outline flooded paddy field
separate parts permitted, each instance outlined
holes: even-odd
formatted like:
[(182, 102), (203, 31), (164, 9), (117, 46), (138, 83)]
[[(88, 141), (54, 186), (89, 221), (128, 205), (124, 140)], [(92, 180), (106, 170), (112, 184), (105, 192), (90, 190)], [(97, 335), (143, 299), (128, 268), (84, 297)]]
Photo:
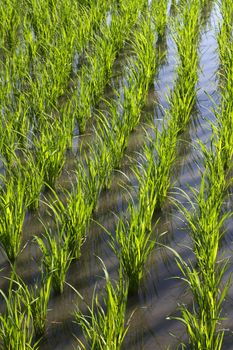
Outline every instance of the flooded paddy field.
[(233, 125), (233, 12), (230, 0), (166, 0), (76, 1), (63, 0), (56, 2), (21, 1), (22, 9), (18, 10), (17, 1), (4, 1), (5, 7), (0, 10), (2, 17), (0, 56), (1, 96), (1, 123), (0, 266), (1, 307), (0, 312), (0, 349), (17, 350), (29, 349), (50, 350), (90, 349), (99, 350), (147, 350), (158, 349), (233, 350), (233, 286), (231, 280), (232, 269), (233, 211), (232, 187)]

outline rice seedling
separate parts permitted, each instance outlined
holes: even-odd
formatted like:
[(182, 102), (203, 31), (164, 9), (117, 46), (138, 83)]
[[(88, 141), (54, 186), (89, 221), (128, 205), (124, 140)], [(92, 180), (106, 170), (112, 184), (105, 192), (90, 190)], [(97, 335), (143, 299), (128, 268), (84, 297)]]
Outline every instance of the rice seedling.
[[(103, 264), (103, 269), (105, 276), (106, 284), (101, 295), (97, 294), (97, 290), (95, 289), (93, 294), (91, 307), (87, 305), (88, 315), (84, 315), (79, 308), (75, 313), (75, 319), (77, 323), (83, 331), (85, 339), (90, 349), (102, 350), (106, 349), (110, 350), (120, 350), (124, 339), (130, 325), (125, 324), (125, 317), (127, 300), (128, 288), (127, 282), (124, 282), (121, 270), (119, 272), (119, 281), (114, 283), (110, 279), (109, 275), (105, 266)], [(81, 348), (85, 349), (85, 345), (80, 341)]]
[(67, 239), (69, 252), (72, 259), (78, 259), (81, 254), (81, 247), (85, 241), (87, 232), (92, 214), (93, 208), (94, 208), (93, 199), (86, 186), (86, 181), (82, 178), (87, 175), (77, 169), (76, 175), (76, 179), (72, 184), (71, 192), (65, 189), (60, 189), (63, 198), (61, 200), (58, 195), (52, 190), (53, 197), (54, 197), (53, 201), (47, 204), (59, 226), (59, 229)]
[(49, 124), (48, 120), (45, 120), (43, 129), (42, 129), (40, 134), (34, 138), (35, 152), (35, 160), (40, 174), (43, 174), (44, 183), (50, 187), (54, 187), (57, 178), (61, 172), (65, 161), (65, 153), (67, 144), (66, 137), (66, 131), (60, 121), (55, 119), (52, 119)]
[(35, 236), (35, 240), (37, 243), (42, 253), (41, 265), (41, 269), (42, 275), (47, 277), (48, 279), (51, 274), (51, 283), (55, 294), (59, 294), (63, 292), (67, 272), (72, 260), (72, 258), (69, 249), (69, 238), (60, 226), (58, 222), (56, 222), (56, 227), (54, 231), (49, 227), (48, 228), (44, 226), (45, 231), (42, 237)]
[(18, 176), (17, 179), (12, 171), (9, 178), (2, 176), (0, 177), (3, 182), (3, 186), (0, 193), (0, 209), (1, 213), (0, 224), (0, 245), (10, 262), (13, 263), (20, 252), (21, 239), (24, 220), (26, 211), (25, 194), (27, 184), (23, 176)]
[(0, 330), (1, 348), (5, 350), (38, 350), (38, 341), (34, 341), (34, 334), (32, 324), (32, 316), (31, 312), (29, 295), (28, 294), (23, 287), (23, 285), (16, 280), (11, 279), (8, 294), (5, 294), (0, 288), (0, 293), (3, 299), (6, 309), (5, 313), (0, 313)]
[(29, 291), (31, 303), (30, 304), (32, 317), (35, 336), (38, 340), (39, 339), (43, 336), (45, 332), (46, 320), (48, 309), (48, 304), (50, 296), (52, 276), (51, 275), (49, 276), (43, 276), (41, 283), (39, 284), (36, 283)]
[(153, 0), (151, 4), (152, 10), (152, 14), (155, 19), (155, 24), (156, 30), (158, 34), (158, 41), (160, 41), (164, 38), (166, 30), (168, 17), (167, 15), (167, 11), (168, 1), (166, 0), (159, 1), (157, 0)]
[(150, 170), (148, 174), (150, 180), (153, 184), (154, 202), (155, 203), (153, 206), (154, 210), (160, 211), (165, 199), (167, 198), (168, 192), (171, 187), (171, 181), (172, 167), (175, 161), (176, 157), (176, 148), (177, 144), (178, 136), (180, 130), (173, 119), (169, 120), (165, 120), (163, 124), (160, 132), (156, 126), (151, 126), (154, 133), (154, 137), (147, 135), (148, 145), (145, 143), (143, 152), (145, 155), (146, 162), (149, 163), (148, 168)]
[(34, 343), (38, 345), (41, 339), (45, 332), (45, 327), (46, 319), (48, 308), (48, 303), (50, 295), (51, 287), (51, 276), (42, 276), (40, 283), (36, 283), (32, 286), (27, 286), (21, 277), (17, 274), (13, 267), (10, 283), (10, 290), (11, 288), (13, 293), (15, 285), (17, 287), (16, 291), (17, 297), (21, 298), (21, 305), (17, 305), (22, 307), (18, 310), (19, 312), (23, 306), (25, 308), (25, 312), (30, 316), (30, 329), (32, 333), (33, 337)]
[(156, 238), (152, 237), (151, 221), (153, 213), (147, 205), (149, 200), (146, 193), (140, 196), (141, 192), (139, 193), (139, 203), (137, 207), (130, 203), (129, 205), (128, 212), (129, 219), (123, 220), (123, 218), (119, 218), (116, 230), (116, 238), (111, 237), (110, 245), (118, 258), (123, 271), (124, 276), (129, 282), (129, 293), (132, 294), (137, 293), (144, 273), (146, 263), (151, 252), (155, 246)]

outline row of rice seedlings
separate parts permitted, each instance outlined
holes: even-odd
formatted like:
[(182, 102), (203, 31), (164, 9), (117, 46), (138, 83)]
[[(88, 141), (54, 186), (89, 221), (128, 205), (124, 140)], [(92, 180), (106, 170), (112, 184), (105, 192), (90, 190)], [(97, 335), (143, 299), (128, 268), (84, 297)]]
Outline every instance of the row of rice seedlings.
[[(130, 204), (126, 215), (127, 219), (120, 218), (117, 225), (116, 232), (116, 239), (111, 237), (110, 244), (112, 248), (119, 260), (124, 276), (129, 282), (129, 293), (133, 293), (137, 292), (142, 278), (145, 265), (152, 250), (155, 244), (155, 238), (152, 238), (152, 227), (151, 222), (155, 207), (153, 182), (149, 174), (152, 170), (154, 163), (150, 162), (147, 169), (140, 167), (134, 169), (139, 184), (138, 205)], [(131, 61), (128, 63), (134, 67), (127, 75), (128, 85), (124, 85), (124, 92), (122, 106), (122, 116), (120, 120), (114, 116), (113, 123), (115, 134), (114, 139), (111, 139), (112, 136), (108, 134), (108, 147), (113, 155), (114, 165), (119, 166), (120, 156), (127, 143), (127, 139), (129, 134), (135, 127), (139, 121), (141, 109), (145, 102), (146, 95), (150, 84), (156, 72), (158, 61), (158, 55), (155, 49), (156, 41), (154, 19), (150, 13), (146, 13), (139, 25), (142, 26), (142, 32), (137, 36), (133, 45), (137, 59), (136, 62)], [(119, 109), (113, 106), (111, 110), (116, 114)]]
[(188, 342), (190, 349), (221, 349), (224, 335), (224, 331), (219, 326), (222, 316), (222, 305), (227, 293), (230, 281), (229, 279), (223, 287), (223, 279), (228, 266), (228, 259), (219, 257), (219, 246), (223, 233), (224, 222), (231, 214), (228, 212), (222, 213), (222, 208), (229, 183), (226, 179), (224, 160), (222, 156), (222, 144), (220, 139), (214, 134), (211, 146), (209, 150), (201, 143), (201, 148), (204, 153), (204, 162), (205, 170), (202, 175), (200, 189), (191, 188), (194, 199), (184, 193), (184, 196), (191, 208), (191, 210), (184, 205), (177, 203), (188, 224), (193, 242), (193, 252), (195, 256), (195, 263), (190, 261), (187, 263), (176, 253), (176, 261), (183, 275), (183, 279), (188, 285), (193, 296), (192, 309), (182, 304), (180, 306), (181, 315), (178, 319), (185, 325), (189, 339)]
[(222, 209), (229, 186), (232, 182), (231, 172), (232, 166), (232, 146), (233, 142), (232, 135), (232, 90), (231, 86), (232, 74), (232, 50), (225, 46), (230, 44), (232, 40), (232, 26), (228, 16), (231, 12), (230, 2), (222, 1), (222, 8), (224, 13), (222, 26), (218, 35), (218, 39), (221, 67), (221, 77), (220, 95), (221, 99), (220, 104), (215, 111), (217, 125), (212, 125), (213, 132), (211, 146), (209, 150), (201, 143), (200, 144), (204, 157), (204, 164), (205, 170), (201, 178), (201, 183), (199, 191), (191, 187), (193, 198), (184, 193), (185, 197), (192, 210), (179, 203), (178, 206), (189, 226), (193, 243), (193, 251), (195, 255), (195, 264), (191, 262), (186, 263), (176, 252), (176, 260), (181, 272), (193, 295), (192, 309), (184, 305), (180, 305), (181, 316), (179, 320), (185, 325), (189, 339), (189, 345), (191, 349), (222, 349), (225, 330), (219, 325), (222, 318), (222, 305), (229, 289), (230, 279), (225, 282), (223, 280), (228, 267), (228, 259), (219, 256), (219, 247), (224, 231), (224, 222), (233, 214), (227, 211), (223, 213)]
[[(78, 307), (75, 313), (75, 320), (82, 330), (86, 341), (90, 349), (101, 350), (107, 349), (110, 350), (120, 350), (124, 339), (129, 327), (129, 319), (126, 324), (125, 318), (127, 301), (128, 291), (128, 284), (124, 281), (121, 269), (119, 271), (118, 282), (112, 282), (106, 268), (103, 263), (103, 269), (105, 276), (105, 280), (106, 284), (102, 293), (97, 293), (97, 289), (94, 290), (92, 300), (91, 307), (86, 303), (88, 315), (84, 315), (81, 309)], [(86, 349), (85, 344), (78, 339), (80, 345), (82, 349)]]
[(84, 132), (88, 121), (91, 117), (93, 107), (102, 95), (112, 73), (112, 68), (119, 51), (123, 46), (125, 42), (130, 36), (133, 26), (137, 23), (140, 12), (145, 5), (145, 1), (138, 0), (134, 1), (121, 2), (121, 3), (112, 7), (111, 12), (111, 20), (110, 24), (104, 23), (100, 29), (100, 35), (98, 32), (94, 40), (93, 51), (87, 57), (87, 65), (85, 65), (81, 68), (80, 77), (77, 87), (77, 98), (75, 98), (77, 107), (76, 117), (78, 122), (80, 132)]
[[(154, 29), (153, 25), (148, 14), (141, 20), (139, 30), (141, 34), (135, 34), (137, 41), (137, 50), (135, 54), (134, 64), (138, 66), (138, 76), (136, 77), (132, 59), (129, 66), (132, 70), (132, 74), (138, 82), (138, 90), (136, 87), (136, 82), (131, 78), (129, 69), (128, 76), (132, 79), (129, 80), (128, 91), (132, 92), (127, 94), (127, 107), (122, 110), (121, 117), (113, 107), (110, 111), (111, 118), (108, 125), (101, 123), (97, 134), (97, 138), (90, 150), (88, 154), (84, 155), (84, 161), (79, 162), (77, 170), (77, 180), (74, 184), (71, 193), (63, 191), (65, 199), (65, 204), (56, 196), (55, 201), (50, 206), (59, 225), (58, 230), (58, 236), (62, 237), (60, 241), (54, 238), (53, 243), (56, 250), (63, 252), (67, 254), (67, 267), (72, 259), (79, 259), (81, 246), (85, 240), (88, 226), (91, 218), (92, 213), (96, 206), (99, 194), (103, 187), (110, 183), (110, 177), (115, 166), (119, 164), (124, 148), (126, 147), (129, 134), (139, 121), (139, 117), (135, 112), (139, 113), (145, 101), (145, 97), (149, 87), (149, 81), (151, 81), (156, 68), (156, 59), (154, 51), (155, 37), (148, 36)], [(48, 256), (52, 255), (51, 238), (48, 233), (42, 247), (42, 240), (40, 240), (40, 246), (44, 256)], [(143, 56), (143, 49), (146, 52), (150, 51), (151, 56), (145, 55), (149, 73), (145, 77), (146, 65), (142, 60)], [(140, 88), (141, 97), (137, 99), (140, 101), (139, 108), (135, 111), (133, 101), (136, 101), (136, 96)], [(142, 45), (140, 47), (139, 43), (146, 43), (146, 38), (151, 38), (148, 42), (148, 46)], [(128, 123), (128, 117), (134, 115), (135, 120)], [(55, 275), (62, 276), (64, 275), (57, 269)], [(63, 261), (55, 267), (61, 269)], [(55, 271), (51, 264), (50, 272)], [(111, 127), (116, 124), (115, 129)], [(126, 139), (122, 145), (122, 140)], [(108, 122), (107, 117), (104, 121)], [(123, 119), (120, 122), (119, 117)], [(130, 95), (132, 99), (130, 103)], [(63, 243), (67, 241), (67, 245)], [(114, 115), (111, 114), (114, 110)], [(131, 87), (131, 81), (133, 82)], [(101, 130), (104, 130), (101, 134)]]

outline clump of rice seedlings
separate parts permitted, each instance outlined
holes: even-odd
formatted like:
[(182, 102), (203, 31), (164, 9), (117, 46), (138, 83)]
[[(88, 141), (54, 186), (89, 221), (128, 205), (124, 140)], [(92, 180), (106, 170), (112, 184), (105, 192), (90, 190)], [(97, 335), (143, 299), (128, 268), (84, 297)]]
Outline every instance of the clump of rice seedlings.
[(21, 162), (17, 161), (17, 169), (15, 166), (14, 172), (16, 177), (20, 176), (24, 178), (26, 183), (25, 192), (25, 204), (28, 209), (33, 210), (37, 210), (39, 207), (40, 194), (42, 190), (44, 183), (43, 174), (41, 174), (35, 161), (34, 156), (31, 150), (27, 149), (23, 151), (23, 159)]
[(171, 186), (171, 176), (172, 166), (174, 163), (176, 156), (176, 149), (179, 131), (180, 131), (178, 127), (173, 119), (169, 120), (165, 118), (165, 122), (163, 122), (161, 131), (160, 132), (156, 126), (152, 126), (153, 133), (154, 131), (154, 136), (147, 135), (148, 144), (145, 144), (144, 151), (146, 162), (149, 162), (151, 170), (149, 175), (153, 183), (154, 193), (154, 210), (161, 210), (165, 199)]
[(131, 131), (138, 124), (140, 116), (141, 109), (145, 102), (149, 87), (155, 75), (157, 67), (157, 61), (156, 40), (155, 29), (153, 19), (150, 13), (148, 11), (141, 19), (139, 23), (139, 30), (134, 32), (134, 35), (132, 44), (134, 57), (128, 62), (128, 66), (126, 72), (126, 79), (127, 83), (124, 87), (123, 105), (123, 114), (122, 118), (129, 124)]
[[(181, 317), (174, 317), (186, 327), (187, 333), (189, 338), (188, 343), (189, 348), (193, 350), (211, 349), (218, 350), (222, 348), (225, 330), (220, 328), (222, 308), (223, 302), (227, 295), (229, 288), (229, 280), (221, 289), (224, 275), (227, 270), (228, 261), (223, 262), (218, 264), (216, 271), (216, 277), (214, 278), (208, 277), (208, 284), (206, 284), (199, 272), (191, 262), (187, 263), (175, 252), (173, 251), (176, 257), (176, 262), (183, 276), (183, 280), (187, 283), (192, 292), (194, 300), (191, 308), (189, 308), (183, 304), (179, 305), (179, 309), (181, 313)], [(214, 283), (210, 292), (210, 284)]]
[(233, 109), (233, 105), (232, 100), (233, 92), (228, 84), (225, 89), (222, 87), (220, 107), (215, 110), (215, 115), (218, 123), (217, 127), (213, 125), (213, 129), (218, 138), (218, 142), (216, 147), (218, 148), (221, 153), (222, 160), (224, 161), (224, 167), (226, 172), (229, 172), (232, 167), (233, 150), (232, 146), (233, 142), (233, 115), (232, 113)]
[[(72, 85), (71, 76), (74, 58), (75, 55), (81, 55), (83, 50), (93, 36), (95, 30), (104, 19), (106, 10), (110, 7), (110, 1), (99, 1), (92, 4), (86, 8), (80, 4), (61, 1), (60, 3), (52, 6), (53, 10), (50, 9), (50, 5), (43, 3), (38, 3), (34, 2), (27, 6), (27, 16), (24, 22), (24, 32), (26, 32), (25, 40), (29, 46), (30, 66), (30, 75), (27, 74), (27, 82), (28, 90), (27, 97), (29, 102), (32, 121), (35, 125), (35, 119), (39, 130), (43, 127), (44, 120), (43, 115), (49, 115), (53, 111), (60, 108), (60, 97), (66, 95), (65, 89), (70, 90), (69, 86)], [(72, 115), (68, 117), (75, 119)]]
[(29, 291), (31, 303), (30, 304), (34, 330), (35, 336), (38, 340), (39, 339), (43, 336), (45, 332), (46, 320), (48, 309), (48, 304), (50, 296), (52, 276), (51, 275), (49, 276), (43, 276), (41, 281), (40, 284), (36, 283)]
[(222, 24), (220, 30), (218, 34), (218, 46), (220, 58), (221, 70), (221, 74), (219, 75), (220, 83), (220, 95), (221, 99), (220, 106), (216, 109), (215, 113), (218, 124), (217, 130), (219, 141), (221, 141), (221, 150), (222, 156), (225, 161), (225, 169), (228, 170), (232, 167), (232, 162), (233, 152), (232, 148), (233, 138), (232, 132), (233, 116), (232, 112), (233, 110), (233, 102), (232, 104), (233, 92), (232, 86), (233, 80), (233, 50), (231, 49), (232, 37), (233, 39), (232, 32), (233, 27), (232, 23), (233, 13), (231, 4), (227, 0), (222, 2), (221, 8), (222, 10)]
[(177, 46), (179, 61), (177, 72), (177, 76), (174, 88), (170, 98), (170, 113), (173, 119), (174, 117), (182, 131), (189, 121), (191, 112), (194, 106), (196, 94), (195, 88), (198, 78), (198, 62), (199, 24), (200, 5), (198, 0), (194, 0), (189, 3), (185, 1), (182, 10), (181, 16), (176, 19), (174, 24), (175, 26), (175, 32), (174, 39)]
[(47, 276), (47, 279), (51, 274), (51, 281), (53, 289), (55, 294), (59, 294), (63, 292), (67, 272), (72, 260), (72, 258), (69, 249), (69, 237), (63, 231), (58, 222), (56, 222), (56, 227), (54, 230), (48, 226), (48, 228), (44, 226), (45, 230), (44, 234), (40, 237), (36, 236), (35, 239), (42, 253), (41, 266), (41, 271), (43, 276)]
[(24, 220), (26, 211), (25, 194), (27, 184), (24, 177), (20, 173), (17, 179), (12, 171), (7, 178), (3, 176), (1, 178), (3, 182), (3, 185), (0, 191), (0, 245), (10, 262), (13, 264), (20, 251), (21, 239), (23, 227)]
[(153, 0), (151, 4), (152, 10), (152, 14), (155, 20), (155, 27), (158, 34), (158, 41), (162, 41), (165, 36), (165, 35), (167, 24), (168, 19), (167, 12), (168, 1), (166, 0), (158, 1), (160, 0)]
[(64, 127), (59, 120), (54, 119), (44, 121), (44, 126), (39, 135), (34, 139), (35, 149), (35, 160), (40, 173), (43, 174), (44, 183), (50, 187), (54, 188), (57, 177), (59, 176), (63, 167), (65, 160), (65, 153), (67, 144), (66, 137), (66, 130), (64, 130)]
[[(232, 22), (233, 14), (232, 5), (230, 1), (228, 0), (223, 0), (221, 3), (220, 7), (220, 11), (222, 16), (222, 22), (220, 26), (218, 35), (217, 37), (218, 45), (220, 60), (221, 67), (223, 71), (223, 75), (227, 74), (227, 73), (226, 69), (231, 67), (232, 58), (232, 53), (231, 46), (228, 45), (232, 43), (232, 29), (233, 27)], [(227, 78), (225, 75), (226, 81), (227, 83)]]
[(95, 2), (91, 2), (84, 6), (82, 5), (79, 6), (79, 15), (77, 19), (79, 24), (76, 26), (77, 36), (75, 39), (75, 44), (79, 53), (82, 54), (84, 49), (92, 39), (98, 29), (100, 23), (102, 23), (111, 5), (111, 1), (107, 0), (107, 1), (98, 0)]
[(0, 127), (0, 136), (1, 134), (0, 143), (0, 151), (3, 158), (4, 158), (6, 167), (9, 168), (13, 165), (15, 158), (15, 152), (17, 147), (16, 145), (17, 139), (17, 135), (14, 129), (14, 123), (13, 119), (9, 118), (9, 119), (4, 116), (3, 115), (1, 120)]
[(4, 48), (4, 51), (10, 52), (8, 53), (14, 52), (19, 43), (19, 37), (18, 32), (20, 25), (20, 16), (18, 15), (17, 6), (17, 2), (15, 1), (10, 2), (12, 3), (6, 2), (5, 6), (1, 8), (1, 12), (0, 13), (2, 21), (1, 38), (1, 47)]
[(32, 316), (30, 304), (30, 300), (29, 296), (27, 292), (21, 283), (16, 280), (11, 280), (10, 286), (8, 290), (8, 294), (6, 294), (0, 289), (0, 293), (3, 298), (6, 309), (5, 313), (0, 313), (0, 328), (1, 348), (5, 350), (38, 350), (38, 341), (34, 341), (34, 334), (32, 324)]
[[(111, 246), (114, 252), (118, 258), (122, 267), (125, 278), (129, 280), (129, 293), (132, 294), (137, 293), (144, 273), (146, 263), (150, 254), (153, 249), (155, 245), (156, 239), (152, 237), (152, 233), (145, 224), (145, 219), (142, 223), (142, 216), (140, 210), (142, 208), (136, 208), (132, 205), (130, 205), (128, 211), (129, 215), (129, 219), (125, 221), (120, 217), (116, 229), (116, 240), (111, 242)], [(145, 211), (148, 208), (144, 208)]]
[(34, 338), (36, 344), (38, 344), (45, 332), (45, 326), (49, 300), (51, 288), (51, 276), (42, 276), (40, 283), (36, 283), (32, 286), (27, 286), (24, 282), (16, 273), (13, 268), (10, 284), (10, 288), (11, 290), (13, 285), (12, 293), (15, 290), (13, 286), (17, 286), (16, 291), (18, 297), (21, 298), (21, 307), (25, 307), (25, 311), (30, 317), (30, 328)]
[[(124, 282), (121, 270), (119, 274), (119, 281), (114, 283), (110, 279), (109, 275), (105, 266), (103, 267), (106, 283), (104, 290), (101, 295), (97, 294), (97, 290), (95, 289), (93, 294), (91, 307), (87, 305), (88, 315), (84, 315), (81, 310), (78, 309), (75, 313), (75, 317), (76, 321), (83, 331), (85, 339), (90, 349), (101, 350), (120, 350), (124, 339), (129, 327), (130, 326), (125, 324), (125, 317), (127, 300), (128, 290), (127, 282)], [(79, 341), (82, 348), (85, 349), (85, 345)]]
[(56, 220), (59, 225), (60, 229), (66, 237), (68, 243), (68, 247), (71, 259), (78, 259), (81, 254), (81, 247), (86, 239), (86, 235), (89, 225), (91, 217), (94, 207), (93, 199), (90, 193), (85, 180), (86, 174), (79, 168), (76, 173), (76, 178), (72, 185), (71, 192), (61, 188), (61, 193), (64, 198), (60, 199), (58, 195), (53, 191), (53, 195), (55, 198), (52, 202), (48, 204), (49, 208), (52, 212)]

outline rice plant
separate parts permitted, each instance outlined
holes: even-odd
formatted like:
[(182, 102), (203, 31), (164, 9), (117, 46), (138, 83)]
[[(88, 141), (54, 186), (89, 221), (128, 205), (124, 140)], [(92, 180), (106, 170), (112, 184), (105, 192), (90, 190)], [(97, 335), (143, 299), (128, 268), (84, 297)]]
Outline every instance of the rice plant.
[(0, 313), (0, 328), (1, 348), (5, 350), (38, 350), (38, 341), (34, 341), (34, 335), (32, 323), (32, 315), (30, 305), (30, 301), (29, 296), (27, 292), (23, 287), (23, 285), (16, 280), (11, 280), (9, 290), (7, 295), (0, 289), (0, 293), (3, 298), (6, 309), (5, 313)]
[(44, 120), (44, 126), (41, 131), (40, 135), (36, 136), (34, 140), (35, 148), (35, 160), (40, 173), (43, 174), (43, 178), (45, 185), (54, 188), (55, 184), (57, 178), (61, 172), (65, 161), (65, 153), (67, 144), (66, 137), (66, 131), (63, 126), (59, 120), (50, 120), (50, 124), (48, 120)]
[(42, 253), (41, 264), (40, 268), (43, 276), (47, 276), (48, 279), (51, 274), (51, 283), (55, 294), (59, 294), (63, 292), (64, 288), (64, 284), (66, 279), (66, 275), (69, 267), (71, 263), (72, 259), (69, 249), (69, 237), (60, 229), (62, 229), (57, 222), (56, 227), (54, 231), (50, 228), (44, 227), (45, 231), (42, 237), (35, 236), (35, 240), (37, 243)]
[(43, 276), (42, 279), (41, 283), (36, 283), (29, 291), (31, 303), (30, 304), (32, 317), (35, 336), (37, 339), (41, 339), (41, 338), (45, 333), (46, 320), (48, 309), (48, 304), (50, 296), (51, 288), (52, 275), (48, 276)]
[(158, 34), (158, 41), (160, 41), (164, 38), (166, 30), (168, 18), (167, 13), (168, 0), (157, 1), (159, 0), (155, 0), (151, 2), (151, 4), (153, 17), (155, 18), (155, 24), (156, 30)]
[[(83, 331), (85, 339), (90, 349), (101, 350), (107, 349), (110, 350), (120, 350), (124, 339), (130, 325), (125, 324), (125, 316), (126, 310), (128, 285), (123, 279), (121, 271), (119, 273), (119, 280), (116, 282), (112, 282), (105, 266), (103, 268), (104, 271), (106, 284), (102, 293), (97, 293), (97, 289), (94, 290), (91, 306), (87, 305), (88, 315), (84, 315), (82, 311), (79, 308), (75, 313), (75, 319), (77, 323)], [(80, 341), (79, 342), (82, 348), (85, 349), (85, 345)]]
[(1, 213), (0, 218), (0, 245), (10, 262), (13, 263), (17, 257), (20, 252), (21, 246), (21, 239), (23, 227), (24, 220), (26, 211), (25, 194), (27, 185), (25, 179), (21, 175), (17, 179), (12, 171), (9, 178), (1, 177), (3, 182), (3, 186), (0, 192), (0, 209)]
[(93, 205), (93, 199), (86, 186), (86, 182), (82, 179), (85, 177), (85, 174), (77, 169), (75, 181), (72, 184), (71, 192), (64, 189), (60, 189), (60, 196), (64, 198), (61, 199), (54, 191), (52, 191), (54, 199), (48, 203), (48, 207), (51, 211), (59, 227), (59, 229), (67, 239), (69, 252), (72, 259), (78, 259), (81, 254), (81, 248), (86, 239), (87, 232), (92, 214), (94, 206)]

